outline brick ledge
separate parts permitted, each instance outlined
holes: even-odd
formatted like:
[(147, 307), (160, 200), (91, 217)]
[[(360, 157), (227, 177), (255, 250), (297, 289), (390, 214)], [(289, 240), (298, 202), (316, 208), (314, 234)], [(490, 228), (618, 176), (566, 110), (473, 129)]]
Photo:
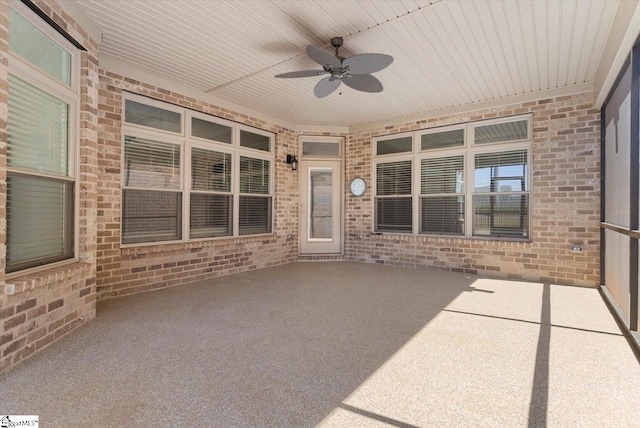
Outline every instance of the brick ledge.
[(11, 278), (5, 281), (4, 290), (5, 294), (10, 295), (14, 295), (22, 293), (26, 290), (32, 290), (38, 288), (57, 282), (63, 281), (82, 274), (90, 274), (92, 268), (92, 264), (88, 262), (74, 262), (66, 265), (31, 273), (21, 276)]

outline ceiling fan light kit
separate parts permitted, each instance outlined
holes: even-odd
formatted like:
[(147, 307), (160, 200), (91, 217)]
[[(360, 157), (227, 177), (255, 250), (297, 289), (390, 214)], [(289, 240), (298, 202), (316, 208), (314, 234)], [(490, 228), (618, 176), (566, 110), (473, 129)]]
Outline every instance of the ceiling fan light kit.
[(342, 82), (353, 89), (365, 92), (375, 93), (383, 90), (382, 82), (370, 74), (388, 67), (393, 61), (393, 57), (385, 54), (370, 53), (360, 54), (345, 58), (339, 55), (339, 49), (343, 44), (343, 37), (333, 37), (330, 44), (335, 50), (335, 56), (321, 49), (311, 45), (307, 46), (306, 53), (314, 61), (322, 66), (322, 70), (303, 70), (275, 75), (276, 78), (292, 78), (309, 77), (329, 74), (329, 76), (320, 80), (314, 88), (314, 95), (319, 98), (326, 97), (337, 89)]

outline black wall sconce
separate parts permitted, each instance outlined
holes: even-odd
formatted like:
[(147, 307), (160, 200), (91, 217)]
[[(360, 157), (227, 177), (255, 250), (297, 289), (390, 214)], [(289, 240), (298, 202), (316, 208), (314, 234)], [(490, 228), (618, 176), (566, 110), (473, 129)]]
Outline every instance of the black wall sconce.
[(298, 161), (296, 156), (294, 155), (290, 155), (288, 154), (286, 159), (286, 163), (289, 164), (291, 164), (291, 169), (295, 171), (298, 167)]

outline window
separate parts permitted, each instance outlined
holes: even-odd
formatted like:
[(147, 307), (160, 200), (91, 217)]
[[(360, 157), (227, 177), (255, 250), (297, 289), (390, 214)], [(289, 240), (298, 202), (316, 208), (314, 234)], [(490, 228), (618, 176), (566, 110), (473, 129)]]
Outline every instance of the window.
[(7, 151), (7, 239), (6, 272), (13, 272), (70, 259), (75, 256), (76, 167), (75, 158), (76, 148), (79, 74), (76, 48), (22, 5), (13, 2), (9, 10), (8, 141)]
[(528, 237), (528, 184), (527, 151), (522, 149), (516, 151), (476, 154), (474, 166), (474, 234), (481, 236), (514, 237)]
[(272, 200), (273, 134), (207, 115), (131, 94), (126, 94), (124, 102), (125, 110), (122, 189), (122, 244), (132, 244), (202, 239), (268, 233), (272, 232)]
[(421, 161), (421, 233), (428, 233), (464, 235), (464, 212), (465, 207), (464, 184), (464, 157), (460, 155), (451, 157), (423, 159)]
[(194, 147), (191, 152), (191, 167), (192, 183), (190, 199), (190, 238), (202, 238), (232, 235), (232, 216), (233, 198), (231, 186), (231, 154)]
[(375, 207), (376, 231), (399, 232), (412, 232), (412, 187), (411, 183), (412, 169), (412, 160), (401, 161), (380, 163), (376, 165), (376, 190)]
[(181, 148), (179, 144), (157, 141), (125, 135), (123, 163), (124, 176), (122, 210), (122, 243), (154, 242), (181, 239), (181, 195), (180, 170)]
[(512, 118), (478, 122), (388, 137), (381, 137), (374, 140), (376, 192), (374, 203), (374, 228), (376, 232), (389, 232), (454, 236), (529, 239), (530, 208), (530, 115)]

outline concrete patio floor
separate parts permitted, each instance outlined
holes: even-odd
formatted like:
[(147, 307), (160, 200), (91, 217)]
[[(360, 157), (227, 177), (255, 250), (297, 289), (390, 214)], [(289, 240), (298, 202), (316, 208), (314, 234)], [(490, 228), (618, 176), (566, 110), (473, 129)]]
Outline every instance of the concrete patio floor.
[(596, 289), (481, 278), (448, 272), (342, 262), (311, 263), (307, 262), (254, 271), (184, 286), (101, 302), (95, 320), (0, 376), (0, 414), (39, 415), (41, 427), (146, 427), (169, 426), (202, 427), (355, 427), (384, 426), (409, 427), (640, 427), (640, 364)]

